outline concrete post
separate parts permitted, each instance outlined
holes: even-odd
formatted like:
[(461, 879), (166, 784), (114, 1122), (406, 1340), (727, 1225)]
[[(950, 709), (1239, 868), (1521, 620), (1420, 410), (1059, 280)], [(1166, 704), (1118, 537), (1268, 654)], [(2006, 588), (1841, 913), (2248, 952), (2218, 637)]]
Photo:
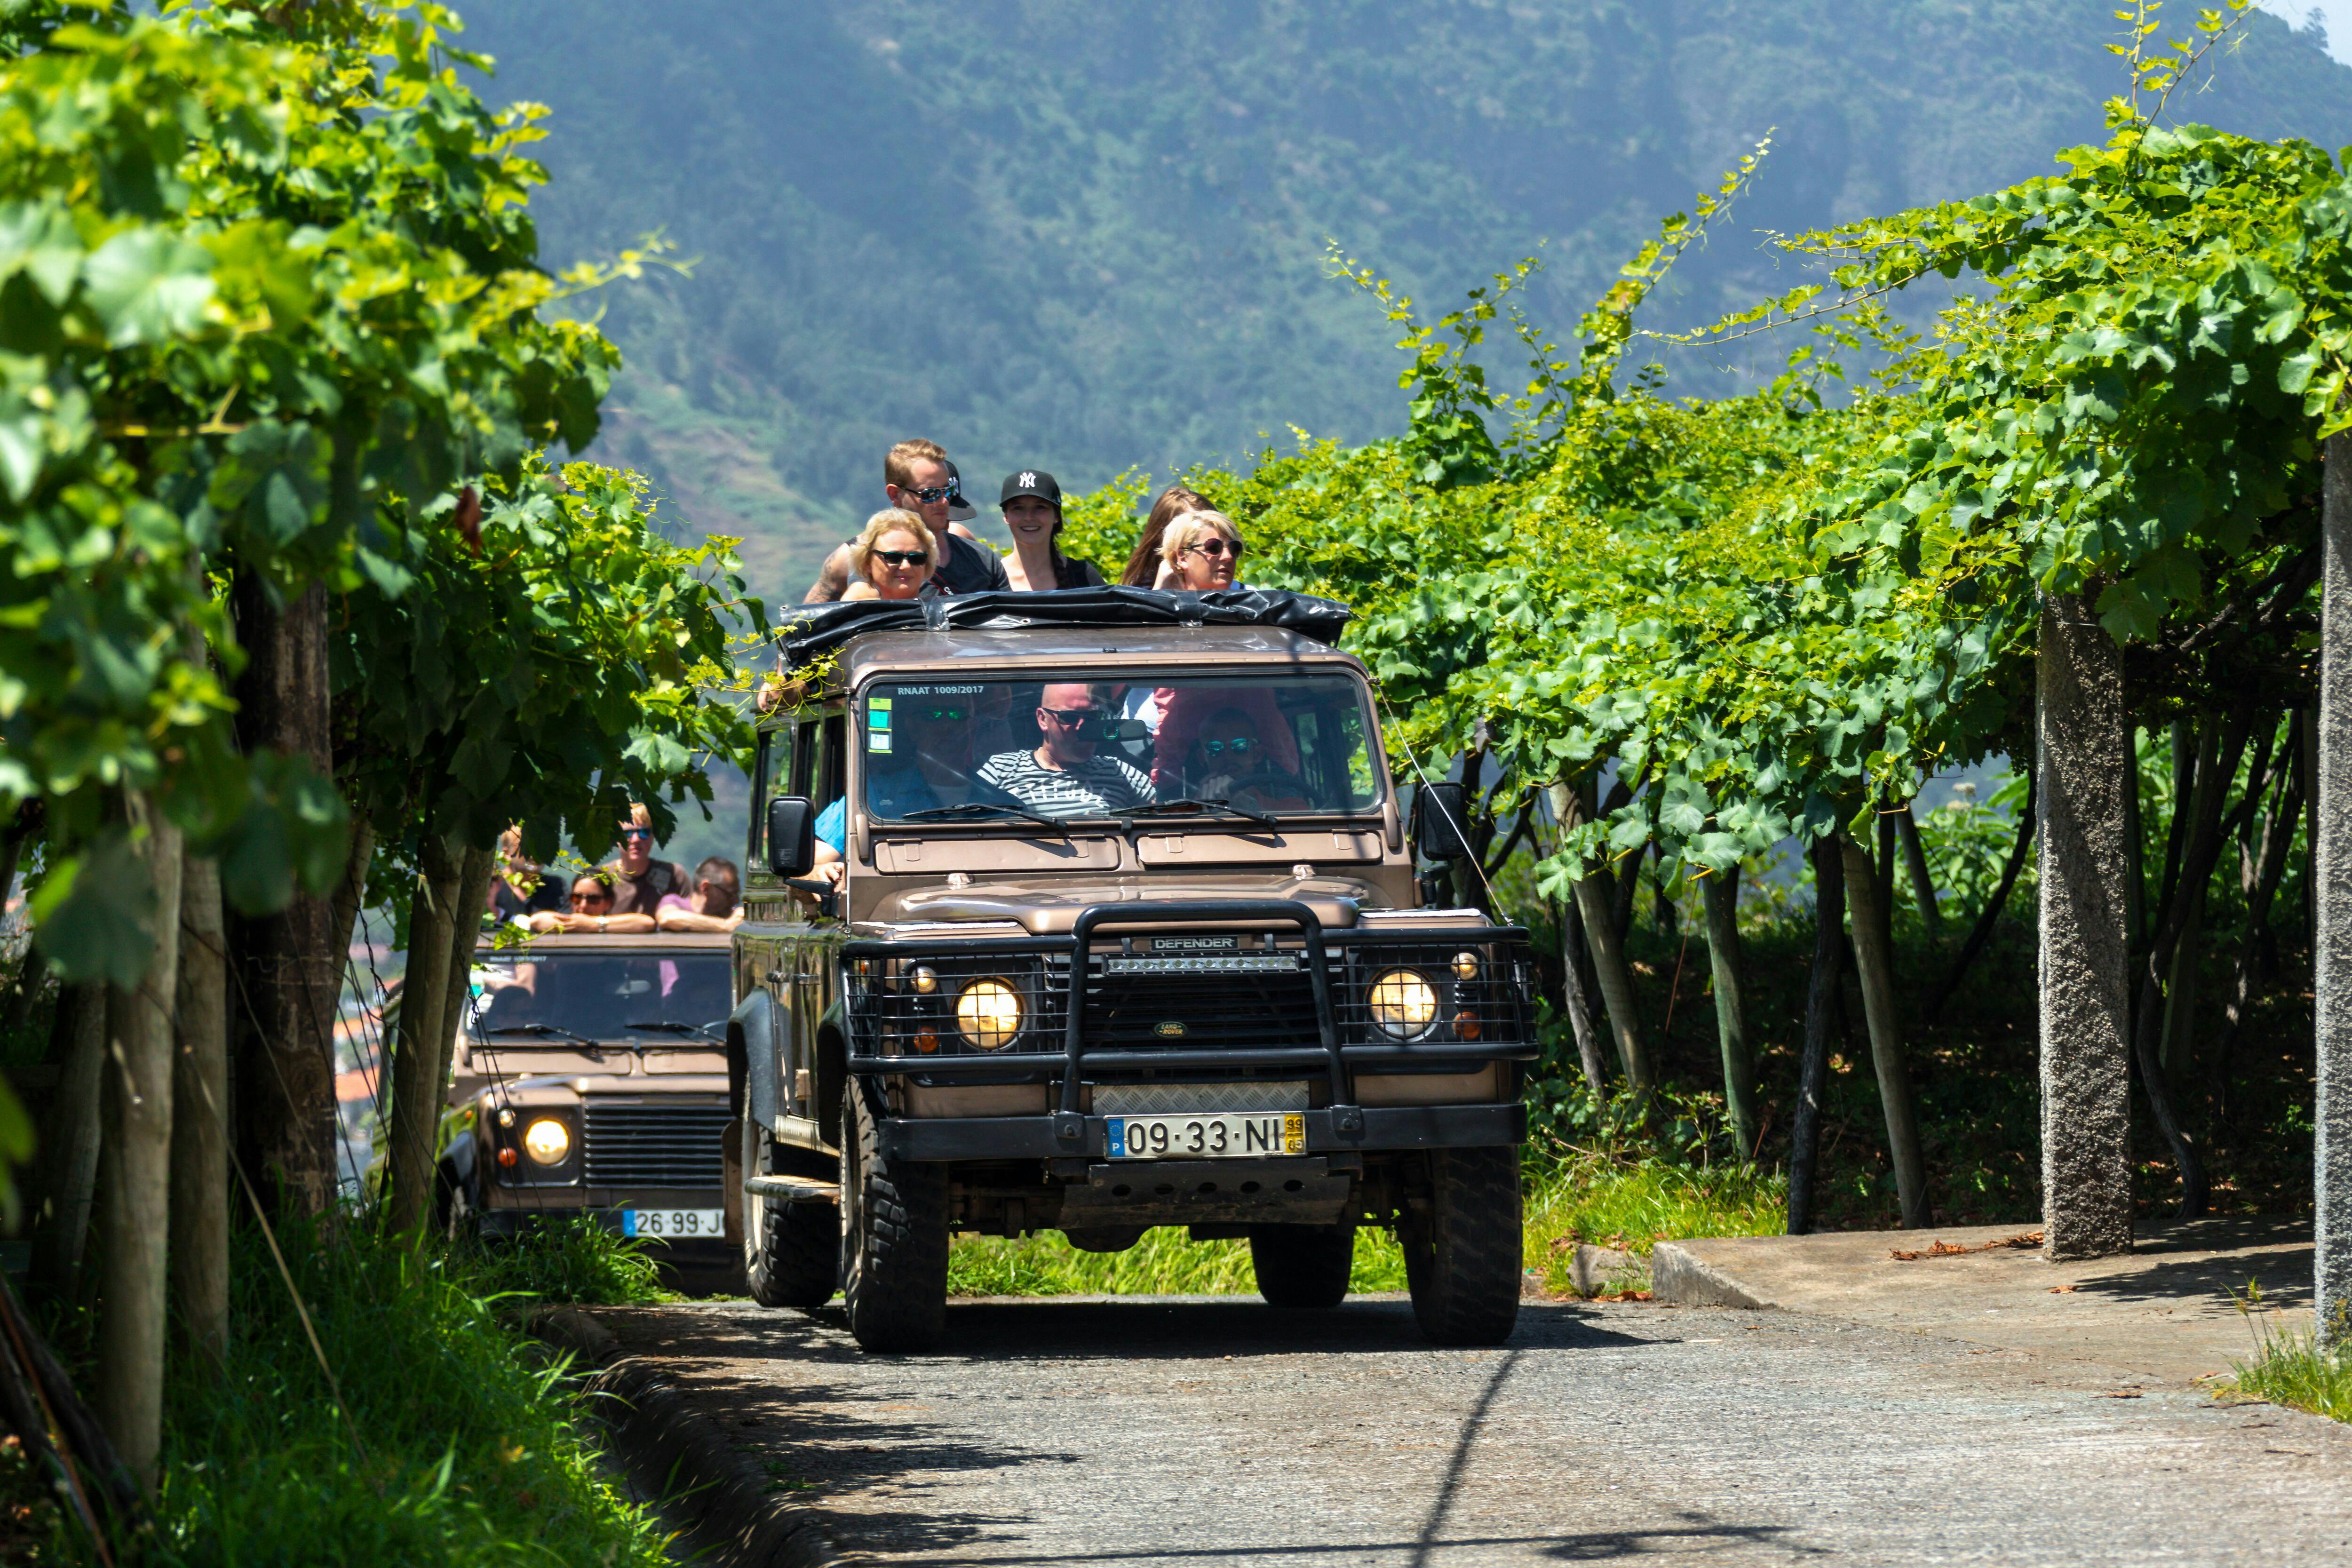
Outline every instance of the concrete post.
[(2128, 1250), (2131, 1237), (2128, 1076), (2128, 952), (2126, 940), (2126, 858), (2123, 791), (2127, 769), (2120, 650), (2079, 595), (2047, 595), (2043, 602), (2037, 667), (2037, 731), (2040, 961), (2041, 1123), (2046, 1256), (2053, 1260), (2105, 1256)]
[(2347, 1313), (2352, 1313), (2352, 435), (2338, 434), (2326, 442), (2323, 527), (2323, 621), (2320, 689), (2315, 710), (2317, 742), (2313, 848), (2316, 1043), (2315, 1171), (2315, 1310), (2320, 1336), (2333, 1344), (2347, 1338)]

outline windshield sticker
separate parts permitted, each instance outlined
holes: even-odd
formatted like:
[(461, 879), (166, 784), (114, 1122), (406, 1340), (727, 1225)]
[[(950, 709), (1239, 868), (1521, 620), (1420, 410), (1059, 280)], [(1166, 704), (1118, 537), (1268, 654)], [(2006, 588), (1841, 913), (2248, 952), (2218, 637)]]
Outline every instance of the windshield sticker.
[[(901, 686), (895, 689), (898, 694), (911, 697), (975, 695), (984, 689), (980, 684), (966, 685), (943, 685)], [(889, 704), (889, 699), (869, 699), (869, 703), (877, 703), (887, 708)]]
[(892, 749), (891, 733), (886, 730), (876, 730), (867, 731), (867, 748), (870, 752), (889, 752)]

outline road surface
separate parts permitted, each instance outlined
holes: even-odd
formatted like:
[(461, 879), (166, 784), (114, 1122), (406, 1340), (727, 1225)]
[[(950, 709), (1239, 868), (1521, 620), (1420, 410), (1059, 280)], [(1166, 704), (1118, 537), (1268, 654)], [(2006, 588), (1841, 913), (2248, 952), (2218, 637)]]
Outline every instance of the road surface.
[(858, 1560), (896, 1564), (1002, 1563), (1485, 1565), (1612, 1561), (2091, 1563), (2352, 1563), (2352, 1429), (2263, 1405), (2221, 1405), (2196, 1387), (2124, 1382), (2113, 1368), (1791, 1313), (1530, 1301), (1510, 1344), (1494, 1352), (1433, 1351), (1420, 1341), (1402, 1300), (1356, 1300), (1332, 1313), (1284, 1314), (1245, 1299), (957, 1303), (945, 1354), (890, 1359), (859, 1353), (838, 1321), (723, 1302), (599, 1313), (632, 1352), (654, 1358)]

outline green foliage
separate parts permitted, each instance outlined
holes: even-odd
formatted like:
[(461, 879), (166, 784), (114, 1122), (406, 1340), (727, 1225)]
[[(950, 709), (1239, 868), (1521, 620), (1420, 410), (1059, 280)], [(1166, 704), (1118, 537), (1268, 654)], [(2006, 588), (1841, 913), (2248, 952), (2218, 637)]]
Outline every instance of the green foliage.
[[(2271, 1316), (2276, 1310), (2266, 1306), (2258, 1280), (2250, 1280), (2243, 1292), (2232, 1292), (2233, 1300), (2254, 1335), (2255, 1353), (2250, 1360), (2234, 1363), (2235, 1375), (2227, 1386), (2229, 1392), (2306, 1411), (2340, 1422), (2352, 1421), (2352, 1365), (2347, 1364), (2341, 1346), (2323, 1346), (2312, 1330), (2283, 1331), (2274, 1327)], [(2342, 1339), (2342, 1324), (2338, 1324), (2336, 1339)]]
[(354, 595), (334, 645), (337, 692), (352, 717), (338, 766), (361, 811), (395, 831), (416, 810), (438, 831), (486, 845), (510, 821), (525, 823), (528, 854), (552, 861), (562, 832), (593, 858), (608, 847), (632, 800), (646, 802), (665, 838), (676, 817), (662, 797), (711, 799), (706, 761), (744, 762), (752, 741), (744, 714), (710, 693), (730, 672), (730, 620), (739, 613), (764, 631), (764, 608), (747, 597), (729, 540), (685, 547), (664, 537), (637, 476), (582, 462), (554, 471), (534, 457), (511, 488), (492, 479), (476, 547), (452, 531), (436, 534), (416, 565), (417, 589), (397, 600)]
[(644, 1241), (619, 1237), (587, 1215), (527, 1226), (511, 1237), (476, 1238), (456, 1250), (451, 1266), (462, 1275), (467, 1289), (494, 1301), (516, 1296), (538, 1303), (613, 1306), (650, 1304), (668, 1298), (659, 1279), (659, 1266)]
[[(1252, 1293), (1255, 1289), (1247, 1242), (1234, 1240), (1194, 1243), (1180, 1226), (1149, 1229), (1134, 1247), (1117, 1254), (1087, 1253), (1071, 1247), (1058, 1232), (1045, 1232), (1017, 1240), (970, 1236), (956, 1237), (950, 1254), (950, 1291), (958, 1296), (1107, 1294), (1189, 1295)], [(1402, 1255), (1391, 1235), (1363, 1229), (1358, 1234), (1349, 1289), (1360, 1292), (1404, 1289)]]
[(583, 268), (560, 280), (541, 270), (524, 201), (542, 174), (516, 150), (536, 135), (528, 110), (494, 116), (457, 83), (439, 40), (450, 16), (430, 4), (391, 13), (342, 5), (270, 11), (173, 5), (159, 17), (102, 8), (0, 64), (0, 810), (42, 797), (64, 857), (46, 915), (44, 952), (65, 973), (136, 975), (144, 913), (77, 903), (116, 895), (74, 857), (120, 855), (110, 804), (121, 790), (148, 791), (225, 865), (226, 892), (247, 910), (282, 905), (297, 879), (321, 889), (341, 866), (341, 801), (281, 759), (240, 759), (229, 741), (221, 670), (238, 659), (212, 571), (236, 570), (285, 594), (320, 578), (340, 592), (401, 594), (463, 477), (483, 472), (518, 481), (526, 453), (551, 438), (587, 443), (615, 354), (593, 328), (540, 319), (541, 308), (610, 275)]
[(154, 1561), (175, 1565), (332, 1561), (348, 1566), (544, 1562), (657, 1564), (666, 1561), (667, 1531), (614, 1489), (562, 1364), (546, 1360), (485, 1298), (506, 1279), (419, 1260), (404, 1247), (348, 1226), (332, 1241), (298, 1230), (278, 1237), (334, 1381), (328, 1383), (269, 1252), (250, 1231), (241, 1236), (233, 1262), (235, 1331), (227, 1366), (217, 1377), (196, 1357), (177, 1358), (168, 1399)]

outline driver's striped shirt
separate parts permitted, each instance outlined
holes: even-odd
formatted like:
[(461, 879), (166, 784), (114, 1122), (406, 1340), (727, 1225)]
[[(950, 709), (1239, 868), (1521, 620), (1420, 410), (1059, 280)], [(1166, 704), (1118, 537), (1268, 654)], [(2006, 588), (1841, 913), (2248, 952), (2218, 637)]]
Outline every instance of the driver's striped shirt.
[(1155, 801), (1152, 784), (1145, 774), (1122, 761), (1101, 754), (1062, 770), (1047, 769), (1038, 763), (1032, 750), (997, 753), (979, 769), (979, 779), (1008, 795), (1029, 810), (1052, 818), (1103, 816)]

